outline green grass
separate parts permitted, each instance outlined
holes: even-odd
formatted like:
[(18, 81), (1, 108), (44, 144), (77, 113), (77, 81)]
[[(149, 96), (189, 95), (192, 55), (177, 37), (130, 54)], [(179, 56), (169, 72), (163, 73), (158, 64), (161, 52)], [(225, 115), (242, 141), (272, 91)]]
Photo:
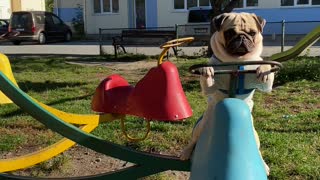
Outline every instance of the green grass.
[[(319, 73), (320, 62), (319, 57), (313, 58), (301, 57), (295, 60), (284, 63), (284, 68), (277, 74), (276, 85), (272, 93), (267, 93), (256, 92), (254, 99), (255, 105), (253, 113), (256, 128), (260, 137), (262, 154), (271, 168), (270, 179), (316, 179), (320, 177), (320, 88)], [(140, 68), (136, 70), (116, 70), (107, 66), (88, 66), (72, 65), (65, 62), (71, 59), (60, 57), (32, 58), (17, 58), (10, 58), (14, 75), (21, 89), (40, 101), (67, 112), (83, 114), (92, 112), (90, 108), (91, 99), (96, 87), (103, 78), (114, 73), (120, 74), (134, 84), (147, 72), (149, 68)], [(174, 155), (178, 155), (190, 138), (193, 126), (198, 117), (202, 114), (206, 107), (206, 98), (201, 95), (198, 77), (191, 75), (187, 72), (189, 66), (198, 63), (203, 63), (207, 60), (203, 58), (189, 59), (179, 58), (173, 62), (178, 66), (183, 87), (193, 111), (192, 117), (181, 123), (152, 122), (150, 136), (144, 141), (137, 143), (128, 143), (122, 134), (119, 121), (99, 125), (92, 133), (107, 140), (143, 151)], [(0, 157), (10, 152), (32, 152), (36, 149), (45, 147), (61, 139), (59, 135), (51, 131), (22, 111), (15, 105), (1, 105), (0, 112)], [(47, 166), (46, 162), (29, 169), (30, 175), (39, 176), (46, 176), (48, 172), (59, 168), (70, 160), (60, 156), (50, 161), (54, 165)], [(129, 134), (141, 137), (145, 132), (145, 123), (136, 118), (129, 117), (126, 122)], [(136, 61), (140, 59), (156, 62), (155, 57), (137, 56), (125, 56), (120, 58), (120, 61)], [(103, 62), (107, 61), (109, 57), (85, 57), (71, 60), (86, 62), (94, 61)], [(169, 179), (174, 177), (162, 174), (152, 176), (146, 179)]]

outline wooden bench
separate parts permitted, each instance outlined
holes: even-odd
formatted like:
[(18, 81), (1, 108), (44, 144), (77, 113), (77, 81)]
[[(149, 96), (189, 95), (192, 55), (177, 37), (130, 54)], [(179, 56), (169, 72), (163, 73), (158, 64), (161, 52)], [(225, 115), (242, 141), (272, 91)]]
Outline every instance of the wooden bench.
[[(124, 45), (159, 45), (163, 44), (163, 43), (176, 38), (176, 31), (172, 30), (150, 30), (143, 29), (139, 30), (122, 30), (121, 35), (119, 36), (112, 37), (114, 49), (115, 56), (117, 59), (118, 50), (122, 49), (125, 54), (126, 52)], [(176, 48), (173, 47), (174, 54), (177, 55), (177, 53)]]

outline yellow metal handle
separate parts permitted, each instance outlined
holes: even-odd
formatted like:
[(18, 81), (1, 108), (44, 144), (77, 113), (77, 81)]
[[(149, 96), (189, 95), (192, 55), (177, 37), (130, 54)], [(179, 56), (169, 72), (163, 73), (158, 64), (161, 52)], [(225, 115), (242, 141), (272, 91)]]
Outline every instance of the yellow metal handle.
[(145, 135), (141, 138), (136, 138), (132, 137), (129, 135), (128, 134), (126, 131), (125, 124), (124, 122), (125, 118), (123, 117), (121, 117), (121, 129), (126, 138), (131, 142), (138, 142), (146, 139), (150, 133), (150, 121), (148, 120), (146, 120), (147, 124), (147, 131)]
[(187, 38), (183, 38), (175, 39), (171, 40), (161, 45), (160, 48), (168, 48), (178, 46), (188, 42), (190, 42), (194, 40), (194, 37), (185, 37)]
[(160, 48), (163, 48), (163, 50), (160, 55), (158, 61), (158, 65), (162, 64), (164, 56), (165, 56), (168, 51), (171, 47), (175, 47), (183, 44), (186, 43), (190, 42), (194, 40), (194, 37), (185, 37), (187, 38), (183, 38), (175, 39), (171, 40), (161, 45)]

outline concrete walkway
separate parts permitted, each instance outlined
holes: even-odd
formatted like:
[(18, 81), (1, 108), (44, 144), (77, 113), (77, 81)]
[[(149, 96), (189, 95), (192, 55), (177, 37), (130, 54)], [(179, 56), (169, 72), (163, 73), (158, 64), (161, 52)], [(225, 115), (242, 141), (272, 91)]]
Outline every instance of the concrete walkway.
[[(6, 42), (0, 44), (0, 52), (9, 55), (85, 55), (99, 55), (100, 53), (99, 42), (95, 41), (71, 41), (73, 42), (61, 43), (51, 43), (43, 45), (36, 44), (32, 43), (24, 43), (18, 46), (12, 45), (12, 43)], [(159, 55), (162, 51), (158, 46), (152, 47), (134, 47), (126, 47), (127, 52), (135, 54), (155, 55)], [(206, 52), (207, 46), (187, 46), (185, 47), (179, 47), (179, 55), (195, 56), (205, 54)], [(265, 44), (262, 55), (263, 57), (267, 57), (279, 52), (281, 52), (281, 47), (274, 43), (270, 44), (266, 43)], [(316, 45), (309, 48), (311, 49), (307, 51), (307, 56), (320, 56), (320, 44), (316, 44)], [(114, 55), (114, 47), (109, 44), (107, 45), (103, 45), (102, 48), (103, 52), (109, 54)], [(285, 46), (284, 50), (291, 48), (292, 44), (289, 46)], [(305, 55), (305, 52), (300, 55)], [(172, 54), (172, 50), (170, 50), (171, 55)]]
[[(191, 47), (187, 46), (189, 47), (179, 47), (178, 49), (179, 55), (195, 56), (199, 55), (207, 53), (206, 52), (207, 46), (195, 46)], [(126, 47), (126, 51), (135, 54), (155, 55), (159, 55), (161, 51), (161, 49), (157, 47)], [(279, 46), (264, 46), (263, 52), (262, 53), (262, 57), (268, 57), (274, 54), (281, 52), (281, 47)], [(300, 54), (301, 55), (314, 56), (320, 56), (320, 46), (313, 46), (309, 48), (311, 50), (307, 50)], [(110, 54), (114, 54), (113, 46), (107, 45), (103, 47), (103, 51), (106, 53)], [(286, 46), (285, 45), (284, 50), (286, 50), (292, 47), (293, 46)], [(171, 49), (169, 53), (173, 53)]]

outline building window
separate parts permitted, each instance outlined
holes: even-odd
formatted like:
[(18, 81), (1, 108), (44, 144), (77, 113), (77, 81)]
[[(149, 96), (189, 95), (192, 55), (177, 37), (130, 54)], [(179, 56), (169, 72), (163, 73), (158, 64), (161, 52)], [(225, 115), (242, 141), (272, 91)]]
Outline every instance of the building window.
[(94, 13), (101, 13), (101, 9), (100, 4), (101, 6), (100, 1), (101, 0), (94, 0)]
[(281, 0), (281, 6), (293, 6), (294, 4), (294, 0)]
[(236, 3), (238, 4), (234, 7), (237, 8), (243, 8), (244, 6), (244, 1), (242, 0), (240, 0)]
[(258, 0), (247, 0), (246, 6), (249, 7), (259, 6), (258, 5)]
[(119, 0), (96, 0), (92, 1), (94, 2), (94, 13), (118, 13), (119, 11)]
[(210, 1), (208, 0), (174, 0), (174, 9), (177, 10), (186, 10), (192, 7), (206, 6), (210, 6)]
[(312, 0), (312, 5), (320, 5), (320, 0)]
[(320, 0), (281, 0), (281, 6), (305, 6), (316, 5), (320, 5)]
[(199, 6), (210, 6), (210, 1), (208, 0), (199, 0)]
[(309, 4), (309, 0), (297, 0), (297, 5), (308, 5)]
[[(174, 0), (174, 9), (177, 10), (186, 10), (192, 7), (207, 6), (211, 6), (210, 1), (211, 0)], [(257, 7), (258, 5), (258, 0), (239, 0), (236, 6), (234, 7), (236, 8), (253, 7)]]
[(185, 9), (184, 0), (174, 0), (174, 9)]
[(257, 7), (258, 5), (258, 0), (239, 0), (236, 6), (235, 7), (235, 8), (239, 8), (252, 7)]
[(191, 7), (197, 7), (198, 5), (197, 4), (197, 0), (187, 0), (187, 8), (189, 9)]

